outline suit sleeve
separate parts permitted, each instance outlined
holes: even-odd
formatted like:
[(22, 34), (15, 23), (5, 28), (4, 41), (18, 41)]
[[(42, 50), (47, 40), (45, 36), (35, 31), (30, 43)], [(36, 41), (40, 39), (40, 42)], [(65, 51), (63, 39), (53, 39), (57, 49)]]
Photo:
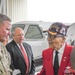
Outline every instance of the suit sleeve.
[(30, 50), (31, 60), (32, 58), (31, 63), (31, 70), (29, 74), (30, 75), (34, 75), (35, 73), (35, 62), (34, 61), (32, 49), (30, 45), (27, 46), (31, 49), (28, 50)]
[(37, 75), (46, 75), (44, 67), (44, 51), (42, 52), (43, 62), (43, 66), (41, 70)]
[[(32, 59), (31, 71), (30, 71), (30, 75), (34, 75), (35, 72), (35, 63), (34, 63), (34, 60)], [(33, 57), (32, 57), (33, 58)]]

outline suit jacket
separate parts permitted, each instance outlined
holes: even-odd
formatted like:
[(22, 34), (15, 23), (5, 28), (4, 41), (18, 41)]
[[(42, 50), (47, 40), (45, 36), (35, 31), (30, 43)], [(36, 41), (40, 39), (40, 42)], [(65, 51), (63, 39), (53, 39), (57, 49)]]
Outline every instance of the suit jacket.
[[(6, 47), (11, 56), (11, 66), (10, 64), (11, 69), (15, 70), (13, 69), (19, 69), (21, 71), (21, 75), (26, 75), (26, 69), (27, 67), (23, 56), (21, 52), (21, 51), (13, 39), (11, 42), (6, 45)], [(31, 48), (31, 46), (24, 42), (23, 45), (26, 51), (29, 61), (29, 74), (27, 75), (34, 75), (35, 70), (35, 66), (33, 58), (33, 54)]]
[[(43, 67), (41, 71), (39, 71), (41, 72), (36, 75), (54, 75), (53, 62), (53, 49), (51, 48), (47, 48), (49, 49), (44, 50), (42, 54), (43, 60)], [(64, 70), (65, 72), (66, 67), (69, 67), (67, 66), (71, 67), (70, 60), (70, 55), (73, 47), (66, 44), (64, 52), (62, 58), (61, 63), (59, 68), (58, 75), (64, 75)]]

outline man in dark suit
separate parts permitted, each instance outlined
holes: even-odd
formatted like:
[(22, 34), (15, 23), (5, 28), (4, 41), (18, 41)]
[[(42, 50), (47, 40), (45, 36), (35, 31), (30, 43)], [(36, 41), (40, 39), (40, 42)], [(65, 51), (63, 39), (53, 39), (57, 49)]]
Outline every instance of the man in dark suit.
[[(47, 49), (43, 51), (42, 55), (43, 59), (43, 67), (41, 71), (39, 71), (41, 72), (36, 75), (67, 75), (66, 73), (69, 73), (69, 70), (72, 68), (70, 61), (70, 55), (73, 48), (73, 47), (65, 43), (66, 39), (66, 33), (67, 29), (65, 25), (61, 23), (57, 22), (53, 23), (50, 27), (48, 31), (48, 40), (50, 37), (50, 40), (52, 47)], [(69, 75), (71, 74), (68, 74)]]
[[(20, 28), (15, 28), (13, 32), (13, 40), (6, 45), (6, 47), (11, 56), (12, 61), (11, 62), (11, 66), (10, 66), (12, 70), (19, 69), (21, 71), (21, 75), (34, 75), (35, 71), (35, 64), (33, 58), (33, 54), (31, 48), (32, 47), (28, 44), (24, 42), (23, 43), (24, 37), (24, 31)], [(20, 46), (21, 44), (22, 46), (22, 47), (24, 51), (23, 53)], [(24, 53), (26, 53), (26, 57), (25, 59)], [(26, 61), (26, 59), (27, 59), (27, 60)], [(26, 64), (26, 62), (27, 62), (27, 63)]]

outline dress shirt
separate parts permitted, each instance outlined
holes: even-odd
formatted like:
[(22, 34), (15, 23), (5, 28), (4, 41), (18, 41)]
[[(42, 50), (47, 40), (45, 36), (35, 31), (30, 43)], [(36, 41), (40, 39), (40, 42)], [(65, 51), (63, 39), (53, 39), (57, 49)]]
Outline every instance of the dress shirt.
[[(62, 59), (62, 57), (64, 50), (65, 46), (65, 42), (64, 44), (58, 51), (58, 55), (59, 63), (59, 67)], [(53, 66), (54, 64), (55, 52), (57, 50), (54, 50), (53, 55)]]
[[(21, 44), (23, 48), (25, 53), (27, 54), (24, 48), (23, 44)], [(17, 44), (21, 51), (22, 53), (22, 51), (19, 44)]]

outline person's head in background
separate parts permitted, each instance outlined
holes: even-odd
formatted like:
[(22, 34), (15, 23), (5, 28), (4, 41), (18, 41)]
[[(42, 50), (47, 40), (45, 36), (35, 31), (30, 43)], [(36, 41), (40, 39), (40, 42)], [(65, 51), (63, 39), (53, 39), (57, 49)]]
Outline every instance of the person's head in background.
[(0, 14), (0, 42), (4, 42), (6, 39), (6, 37), (7, 39), (10, 34), (10, 30), (12, 26), (11, 23), (11, 19), (5, 15), (4, 14)]
[(48, 39), (50, 39), (50, 43), (51, 43), (53, 49), (55, 50), (59, 50), (64, 44), (66, 39), (67, 27), (67, 26), (62, 23), (58, 22), (54, 22), (56, 23), (53, 23), (50, 27), (48, 31)]
[(24, 32), (20, 27), (16, 27), (18, 28), (15, 28), (12, 34), (13, 36), (14, 41), (19, 44), (21, 44), (23, 42), (24, 38)]

